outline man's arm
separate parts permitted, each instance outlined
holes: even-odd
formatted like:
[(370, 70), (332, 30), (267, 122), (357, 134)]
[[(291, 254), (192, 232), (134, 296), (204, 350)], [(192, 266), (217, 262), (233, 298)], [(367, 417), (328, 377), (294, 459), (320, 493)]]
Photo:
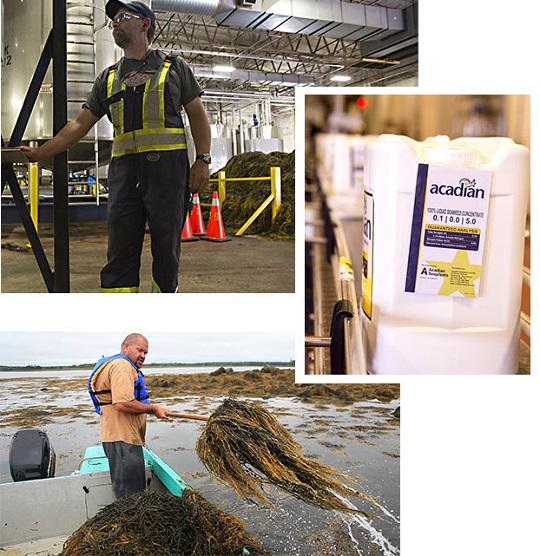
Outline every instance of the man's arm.
[[(197, 154), (210, 154), (211, 136), (210, 127), (207, 115), (202, 102), (201, 98), (198, 96), (186, 105), (185, 109), (188, 116)], [(199, 193), (207, 186), (209, 178), (209, 169), (208, 164), (201, 160), (196, 160), (191, 168), (190, 175), (190, 191), (193, 193)]]
[(89, 109), (83, 107), (74, 120), (69, 121), (58, 133), (57, 135), (39, 147), (35, 148), (25, 147), (20, 147), (25, 153), (28, 159), (32, 162), (36, 162), (47, 159), (68, 149), (80, 141), (99, 120)]
[(167, 415), (167, 411), (163, 407), (156, 405), (146, 404), (134, 399), (128, 402), (118, 402), (113, 404), (114, 409), (118, 411), (126, 413), (135, 414), (148, 413), (153, 414), (160, 419), (168, 419)]

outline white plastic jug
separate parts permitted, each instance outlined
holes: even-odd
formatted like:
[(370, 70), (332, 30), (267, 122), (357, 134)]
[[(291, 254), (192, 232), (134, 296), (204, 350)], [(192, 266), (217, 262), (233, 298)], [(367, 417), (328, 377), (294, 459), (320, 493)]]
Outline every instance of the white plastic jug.
[(375, 374), (509, 374), (518, 372), (518, 362), (524, 240), (529, 192), (529, 150), (507, 138), (463, 138), (451, 140), (444, 135), (418, 142), (404, 136), (382, 135), (366, 147), (362, 292), (362, 334), (368, 372)]
[(362, 196), (363, 188), (363, 172), (365, 161), (365, 148), (367, 143), (377, 137), (372, 135), (368, 136), (333, 133), (331, 134), (317, 134), (316, 141), (319, 180), (326, 195), (358, 194)]

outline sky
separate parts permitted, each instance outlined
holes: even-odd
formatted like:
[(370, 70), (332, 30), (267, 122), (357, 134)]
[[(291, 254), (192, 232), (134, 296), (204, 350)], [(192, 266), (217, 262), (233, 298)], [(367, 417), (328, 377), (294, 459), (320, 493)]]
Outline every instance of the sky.
[[(188, 363), (226, 361), (288, 361), (294, 358), (294, 335), (288, 332), (233, 331), (217, 334), (203, 334), (197, 331), (160, 331), (138, 331), (145, 335), (149, 341), (149, 352), (145, 363), (184, 362)], [(122, 332), (86, 332), (82, 331), (54, 332), (34, 332), (36, 331), (4, 332), (0, 331), (0, 365), (14, 366), (37, 365), (74, 365), (84, 363), (93, 363), (103, 355), (111, 355), (120, 352), (120, 345), (126, 334)]]
[(102, 356), (119, 353), (122, 340), (131, 332), (142, 333), (149, 340), (149, 352), (145, 363), (241, 361), (288, 361), (295, 358), (295, 341), (299, 342), (304, 337), (294, 333), (303, 323), (303, 314), (296, 310), (291, 294), (244, 294), (187, 294), (175, 296), (142, 295), (134, 296), (116, 296), (113, 305), (109, 296), (92, 294), (16, 295), (3, 294), (0, 309), (0, 365), (18, 366), (33, 365), (68, 365), (93, 363)]

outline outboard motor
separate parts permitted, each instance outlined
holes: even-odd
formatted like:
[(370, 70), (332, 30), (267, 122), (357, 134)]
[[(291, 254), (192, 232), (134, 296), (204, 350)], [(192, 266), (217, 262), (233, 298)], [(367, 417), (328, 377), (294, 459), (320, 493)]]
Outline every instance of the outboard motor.
[(47, 434), (43, 431), (38, 429), (21, 429), (14, 434), (11, 443), (9, 455), (9, 461), (11, 476), (15, 482), (54, 477), (55, 469), (56, 456), (53, 448), (49, 441)]

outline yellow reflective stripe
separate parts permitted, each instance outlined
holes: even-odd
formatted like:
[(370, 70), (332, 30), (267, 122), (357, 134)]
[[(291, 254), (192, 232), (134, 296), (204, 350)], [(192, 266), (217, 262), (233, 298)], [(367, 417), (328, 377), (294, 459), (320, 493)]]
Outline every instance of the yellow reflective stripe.
[(167, 73), (171, 65), (171, 61), (167, 61), (164, 66), (159, 78), (158, 88), (159, 102), (159, 120), (161, 123), (162, 127), (165, 127), (165, 82)]
[(143, 96), (142, 115), (142, 119), (143, 129), (146, 129), (150, 127), (149, 116), (148, 114), (149, 110), (149, 93), (152, 79), (146, 80)]
[(137, 137), (143, 137), (157, 134), (166, 136), (177, 135), (185, 136), (185, 130), (182, 128), (150, 128), (148, 129), (142, 129), (136, 130), (122, 134), (117, 137), (120, 140), (131, 139)]
[(123, 288), (119, 287), (121, 288), (101, 288), (101, 293), (138, 293), (139, 289), (139, 287), (127, 287)]
[(112, 69), (109, 73), (107, 83), (107, 97), (111, 97), (113, 93), (113, 82), (115, 73), (115, 69)]
[(150, 145), (143, 147), (140, 146), (135, 149), (128, 149), (121, 151), (113, 151), (112, 158), (132, 154), (151, 152), (160, 152), (171, 151), (176, 150), (187, 149), (187, 145), (177, 145)]
[[(142, 118), (143, 128), (158, 127), (165, 127), (165, 86), (166, 76), (172, 63), (168, 61), (164, 63), (161, 71), (157, 77), (157, 88), (156, 85), (156, 75), (146, 82), (143, 98)], [(156, 101), (150, 102), (150, 93)]]
[(116, 136), (113, 142), (113, 151), (112, 156), (121, 156), (125, 154), (133, 154), (137, 152), (146, 152), (155, 150), (160, 151), (168, 150), (187, 149), (187, 145), (184, 130), (183, 128), (160, 128), (158, 129), (136, 130), (132, 132), (128, 132), (120, 136)]
[[(116, 72), (114, 68), (108, 73), (107, 86), (107, 96), (108, 98), (112, 97), (113, 93), (113, 87), (115, 74)], [(116, 131), (118, 127), (118, 123), (116, 120), (117, 116), (116, 113), (116, 109), (111, 104), (109, 107), (112, 122)]]
[[(124, 99), (122, 99), (117, 103), (118, 107), (118, 111), (119, 125), (118, 129), (120, 134), (124, 134)], [(126, 91), (126, 86), (122, 82), (120, 89), (120, 90), (125, 91)]]
[[(124, 100), (122, 99), (111, 104), (109, 108), (112, 122), (116, 133), (124, 134)], [(107, 83), (107, 93), (109, 98), (122, 90), (127, 90), (124, 84), (120, 82), (120, 87), (118, 87), (119, 81), (116, 77), (117, 70), (114, 67), (109, 73)]]
[[(152, 285), (153, 287), (156, 291), (152, 293), (163, 293), (161, 289), (158, 285), (156, 281), (152, 278)], [(178, 293), (178, 285), (174, 292), (174, 293)]]

